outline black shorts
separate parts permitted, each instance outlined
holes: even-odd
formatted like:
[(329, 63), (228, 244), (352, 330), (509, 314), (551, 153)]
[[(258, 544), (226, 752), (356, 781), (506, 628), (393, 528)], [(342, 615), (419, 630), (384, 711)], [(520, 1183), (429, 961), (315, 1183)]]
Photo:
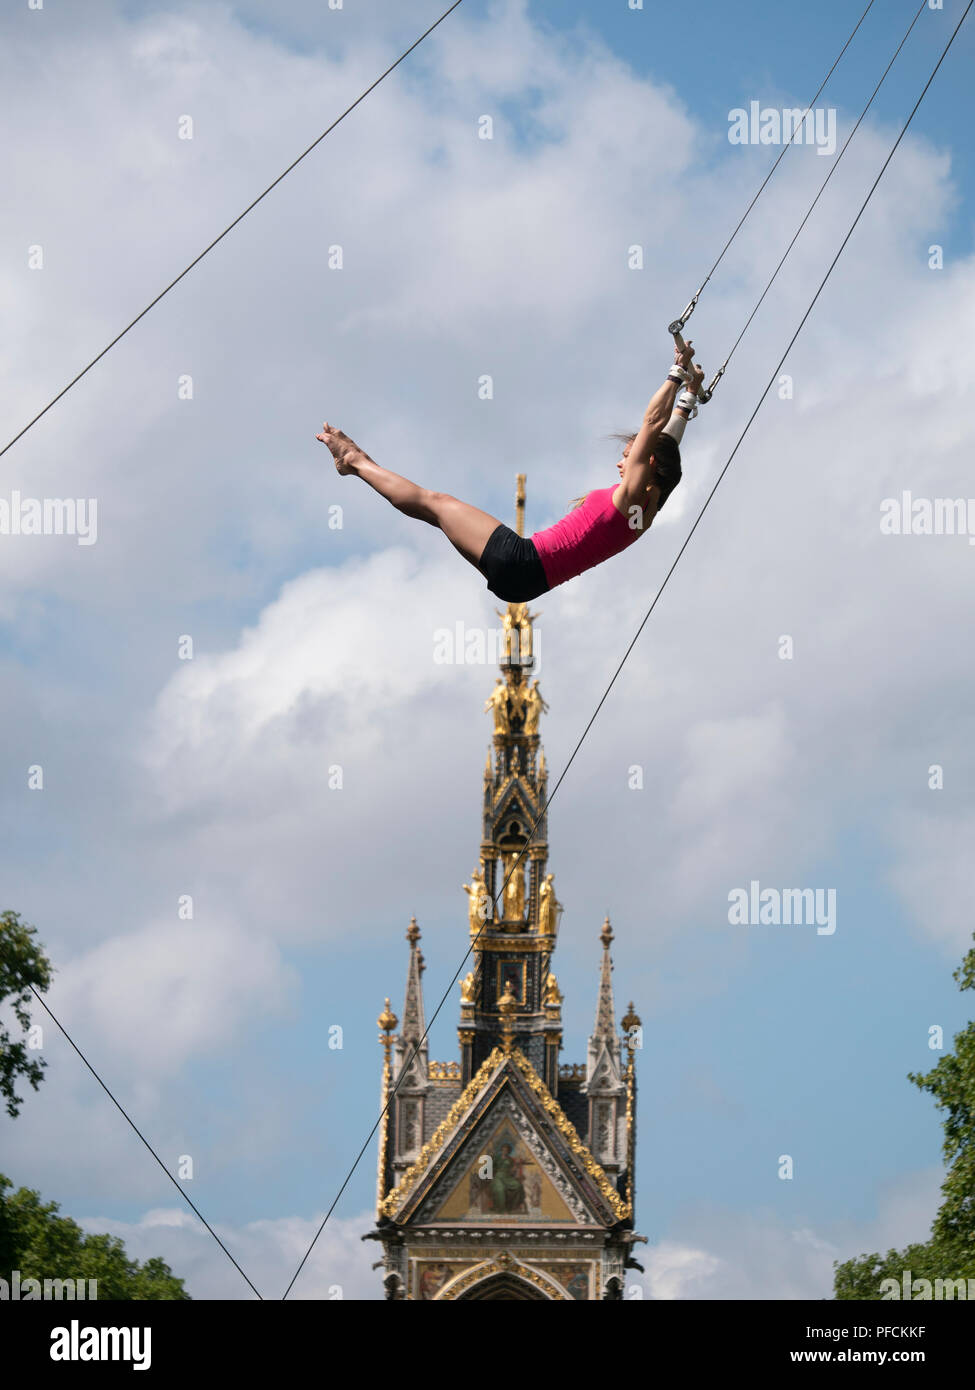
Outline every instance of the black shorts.
[(499, 524), (490, 536), (478, 563), (478, 568), (486, 576), (488, 589), (504, 602), (529, 602), (550, 588), (537, 550), (531, 540), (520, 536), (505, 524)]

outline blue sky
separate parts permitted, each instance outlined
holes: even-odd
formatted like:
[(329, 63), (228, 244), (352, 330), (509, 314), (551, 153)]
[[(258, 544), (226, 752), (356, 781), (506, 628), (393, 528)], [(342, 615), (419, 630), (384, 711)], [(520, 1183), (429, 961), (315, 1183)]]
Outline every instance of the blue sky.
[[(667, 364), (666, 323), (694, 290), (777, 150), (729, 146), (727, 113), (736, 106), (805, 104), (864, 6), (701, 5), (693, 22), (607, 4), (505, 2), (463, 7), (7, 456), (1, 495), (98, 496), (100, 542), (0, 536), (2, 902), (36, 924), (58, 967), (50, 1004), (165, 1158), (194, 1154), (193, 1198), (264, 1293), (279, 1295), (376, 1117), (380, 1058), (375, 1020), (386, 995), (401, 1009), (409, 915), (422, 927), (428, 1016), (467, 949), (465, 882), (476, 850), (490, 670), (431, 663), (435, 628), (495, 623), (491, 598), (443, 542), (328, 472), (313, 434), (327, 415), (389, 465), (509, 517), (515, 471), (529, 473), (529, 528), (544, 526), (613, 463), (601, 436), (639, 414)], [(958, 388), (972, 362), (972, 157), (965, 137), (974, 31), (969, 20), (788, 364), (795, 396), (772, 394), (553, 805), (550, 860), (566, 910), (557, 960), (566, 1023), (564, 1061), (582, 1060), (596, 1002), (600, 923), (612, 914), (618, 1012), (633, 998), (644, 1022), (638, 1130), (638, 1228), (649, 1236), (647, 1294), (657, 1298), (827, 1296), (831, 1260), (924, 1237), (935, 1210), (942, 1134), (934, 1108), (905, 1078), (934, 1064), (927, 1028), (956, 1032), (968, 1014), (950, 975), (970, 940), (972, 776), (969, 546), (959, 537), (880, 537), (878, 504), (906, 487), (933, 497), (969, 491), (972, 408)], [(4, 108), (23, 136), (7, 153), (0, 270), (19, 328), (4, 350), (3, 437), (8, 438), (440, 12), (420, 3), (150, 5), (102, 2), (80, 19), (53, 6), (3, 17)], [(561, 769), (963, 7), (924, 16), (714, 401), (688, 429), (684, 482), (650, 544), (543, 601), (545, 751)], [(163, 1253), (199, 1297), (243, 1297), (239, 1275), (178, 1210), (178, 1197), (68, 1050), (47, 1036), (48, 1080), (4, 1136), (3, 1170), (145, 1255)], [(806, 149), (791, 151), (692, 320), (702, 360), (717, 365), (831, 162)], [(356, 1297), (379, 1296), (359, 1235), (371, 1220), (376, 1153), (370, 1146), (296, 1292), (307, 1297), (338, 1280)], [(837, 933), (728, 925), (727, 892), (751, 881), (836, 889)], [(828, 89), (844, 137), (914, 10), (878, 3)], [(431, 1056), (456, 1056), (454, 990), (431, 1033)], [(498, 385), (487, 409), (471, 385), (485, 371)], [(40, 762), (46, 790), (26, 793), (26, 766)], [(181, 893), (194, 894), (194, 923), (174, 919)], [(26, 246), (40, 242), (46, 269), (26, 272)], [(490, 145), (472, 133), (484, 112), (497, 118)], [(173, 135), (182, 112), (197, 120), (192, 143)], [(631, 244), (646, 247), (647, 271), (626, 269)], [(340, 277), (324, 265), (333, 242), (347, 253)], [(194, 401), (176, 402), (175, 381), (190, 372)], [(795, 636), (796, 660), (778, 660), (780, 634)], [(646, 767), (644, 792), (626, 787), (632, 763)], [(945, 247), (945, 271), (927, 269), (931, 243)], [(325, 786), (334, 762), (347, 771), (341, 794)], [(782, 1153), (796, 1160), (792, 1183), (775, 1174)], [(946, 768), (943, 792), (926, 786), (933, 763)], [(188, 632), (195, 660), (174, 656)]]

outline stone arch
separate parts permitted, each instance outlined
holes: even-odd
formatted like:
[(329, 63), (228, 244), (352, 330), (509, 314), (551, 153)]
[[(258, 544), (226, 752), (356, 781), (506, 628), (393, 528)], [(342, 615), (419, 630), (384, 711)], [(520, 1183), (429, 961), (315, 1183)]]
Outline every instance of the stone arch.
[(439, 1291), (436, 1298), (446, 1300), (460, 1300), (499, 1299), (531, 1301), (570, 1301), (570, 1296), (551, 1275), (517, 1260), (505, 1252), (459, 1273)]
[(486, 1277), (467, 1291), (458, 1295), (459, 1300), (549, 1301), (549, 1297), (520, 1276), (508, 1273), (497, 1273)]

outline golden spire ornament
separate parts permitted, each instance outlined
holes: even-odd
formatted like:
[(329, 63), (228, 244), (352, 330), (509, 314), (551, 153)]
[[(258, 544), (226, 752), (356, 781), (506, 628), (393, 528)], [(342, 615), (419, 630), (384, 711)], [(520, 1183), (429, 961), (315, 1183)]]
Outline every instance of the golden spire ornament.
[(635, 1011), (633, 1001), (630, 1001), (627, 1013), (620, 1022), (624, 1031), (625, 1043), (628, 1054), (628, 1064), (632, 1066), (633, 1053), (636, 1047), (640, 1046), (639, 1031), (642, 1027), (642, 1021)]
[(378, 1016), (377, 1023), (382, 1032), (379, 1040), (383, 1046), (386, 1060), (388, 1065), (392, 1040), (391, 1035), (397, 1026), (398, 1020), (395, 1014), (390, 1010), (390, 998), (386, 997), (384, 1011)]

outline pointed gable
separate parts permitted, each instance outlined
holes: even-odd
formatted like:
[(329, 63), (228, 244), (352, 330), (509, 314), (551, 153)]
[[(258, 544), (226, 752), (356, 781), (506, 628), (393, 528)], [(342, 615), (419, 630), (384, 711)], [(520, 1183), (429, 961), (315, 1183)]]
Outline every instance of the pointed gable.
[(529, 1224), (607, 1227), (627, 1218), (628, 1207), (522, 1053), (515, 1047), (509, 1055), (497, 1047), (486, 1060), (439, 1129), (382, 1205), (382, 1214), (400, 1224), (518, 1225)]

